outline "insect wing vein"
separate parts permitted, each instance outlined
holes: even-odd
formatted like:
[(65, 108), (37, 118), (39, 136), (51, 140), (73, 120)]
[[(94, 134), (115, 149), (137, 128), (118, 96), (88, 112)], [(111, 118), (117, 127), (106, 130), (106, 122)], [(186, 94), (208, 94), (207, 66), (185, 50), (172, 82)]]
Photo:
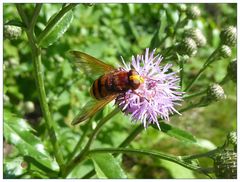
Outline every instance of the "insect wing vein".
[(74, 119), (71, 124), (74, 125), (75, 125), (84, 121), (90, 118), (97, 112), (102, 109), (105, 105), (112, 101), (112, 100), (117, 97), (114, 95), (112, 96), (110, 96), (105, 99), (101, 100), (92, 100), (90, 101), (85, 105)]
[(77, 60), (77, 66), (83, 69), (87, 74), (92, 74), (90, 73), (97, 74), (104, 74), (112, 71), (116, 69), (112, 66), (101, 61), (85, 53), (77, 51), (70, 51), (70, 52)]

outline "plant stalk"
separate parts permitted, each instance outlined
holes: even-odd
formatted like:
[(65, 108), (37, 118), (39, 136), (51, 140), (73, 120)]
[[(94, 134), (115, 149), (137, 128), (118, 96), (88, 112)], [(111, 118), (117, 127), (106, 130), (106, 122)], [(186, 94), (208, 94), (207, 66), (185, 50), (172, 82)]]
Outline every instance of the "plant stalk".
[(218, 47), (208, 58), (202, 67), (197, 74), (185, 89), (184, 92), (185, 92), (189, 91), (193, 84), (198, 80), (201, 75), (211, 63), (213, 63), (215, 59), (215, 55), (216, 55), (218, 51)]
[(72, 170), (72, 169), (82, 161), (83, 161), (87, 154), (90, 148), (92, 143), (96, 137), (103, 125), (110, 119), (117, 114), (120, 110), (117, 106), (112, 112), (107, 115), (107, 116), (100, 120), (96, 127), (93, 131), (87, 143), (82, 151), (71, 161), (67, 164), (66, 165), (66, 171), (65, 169), (63, 177), (66, 177)]
[(97, 148), (99, 149), (94, 149), (89, 151), (88, 154), (95, 153), (131, 153), (136, 154), (147, 155), (153, 157), (159, 158), (165, 160), (173, 162), (191, 170), (197, 171), (198, 172), (202, 172), (201, 167), (196, 166), (182, 160), (184, 158), (180, 156), (178, 156), (166, 155), (165, 153), (153, 151), (141, 150), (137, 149), (121, 148)]
[[(139, 134), (144, 130), (144, 127), (142, 125), (138, 125), (128, 136), (118, 147), (121, 148), (123, 148), (129, 145), (138, 135)], [(193, 104), (188, 106), (184, 108), (179, 111), (181, 113), (196, 107), (198, 107), (199, 103), (195, 104)], [(83, 176), (83, 179), (88, 179), (92, 177), (95, 173), (95, 172), (96, 171), (92, 170), (87, 173), (87, 174)], [(117, 153), (113, 155), (115, 156), (116, 157), (121, 153)], [(176, 114), (172, 115), (173, 116)]]
[[(37, 18), (39, 11), (40, 13), (41, 5), (36, 5), (36, 6), (31, 24), (27, 24), (27, 27), (26, 32), (31, 50), (32, 55), (32, 59), (34, 68), (35, 80), (36, 85), (39, 96), (39, 100), (42, 112), (44, 117), (47, 130), (50, 137), (50, 141), (53, 147), (54, 154), (56, 158), (56, 160), (60, 168), (60, 172), (63, 170), (64, 166), (64, 162), (58, 142), (56, 138), (56, 135), (54, 130), (52, 117), (49, 108), (45, 91), (43, 75), (44, 75), (42, 67), (41, 56), (41, 49), (40, 49), (35, 41), (34, 34), (34, 28)], [(19, 13), (19, 14), (24, 22), (26, 21), (26, 16), (24, 11), (21, 5), (17, 3), (17, 9)]]

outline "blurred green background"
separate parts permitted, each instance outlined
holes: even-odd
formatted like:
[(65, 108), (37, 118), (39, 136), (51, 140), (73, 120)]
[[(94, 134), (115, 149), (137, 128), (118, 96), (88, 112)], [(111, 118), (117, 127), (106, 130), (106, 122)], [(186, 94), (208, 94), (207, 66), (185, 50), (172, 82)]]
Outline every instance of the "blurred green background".
[[(95, 4), (91, 6), (79, 4), (74, 10), (74, 19), (66, 33), (56, 42), (52, 46), (42, 50), (42, 60), (44, 67), (44, 81), (49, 104), (57, 130), (57, 135), (60, 141), (63, 154), (67, 157), (81, 136), (85, 126), (73, 127), (70, 124), (73, 118), (90, 97), (88, 92), (93, 80), (91, 76), (85, 75), (83, 71), (76, 68), (66, 52), (70, 50), (80, 50), (116, 66), (120, 64), (120, 55), (127, 61), (130, 61), (132, 55), (140, 54), (149, 46), (152, 38), (164, 17), (167, 22), (166, 29), (159, 33), (160, 41), (176, 23), (178, 19), (179, 4)], [(195, 145), (178, 141), (151, 127), (144, 131), (131, 143), (132, 147), (140, 149), (152, 149), (175, 155), (188, 155), (213, 149), (217, 146), (222, 145), (228, 132), (236, 129), (236, 84), (230, 81), (226, 83), (223, 87), (228, 99), (224, 101), (215, 103), (210, 106), (194, 109), (184, 113), (180, 116), (171, 117), (171, 124), (177, 127), (190, 132), (198, 138), (201, 145)], [(4, 81), (4, 108), (27, 120), (35, 130), (35, 135), (43, 139), (47, 134), (40, 108), (34, 80), (33, 67), (30, 49), (24, 32), (19, 39), (15, 40), (4, 39), (3, 71)], [(199, 49), (197, 55), (189, 60), (185, 66), (186, 73), (184, 82), (188, 83), (192, 76), (197, 73), (207, 58), (219, 44), (219, 35), (222, 28), (227, 25), (236, 26), (237, 14), (237, 4), (197, 4), (201, 11), (201, 17), (196, 20), (190, 20), (185, 28), (196, 27), (200, 29), (207, 38), (207, 45)], [(129, 178), (206, 178), (206, 176), (200, 175), (177, 165), (163, 160), (158, 160), (143, 156), (129, 155), (122, 155), (122, 164)], [(115, 147), (125, 139), (135, 126), (126, 115), (120, 113), (104, 126), (92, 147)], [(193, 87), (192, 92), (205, 88), (209, 83), (221, 81), (227, 73), (226, 68), (229, 62), (236, 57), (236, 48), (233, 48), (233, 57), (216, 62), (207, 70)], [(43, 29), (50, 17), (61, 9), (62, 4), (44, 4), (37, 22), (36, 35)], [(19, 19), (15, 4), (3, 4), (3, 17), (4, 23), (14, 19)], [(157, 47), (159, 52), (181, 40), (184, 29), (178, 29), (175, 39), (167, 38), (161, 46)], [(81, 177), (93, 168), (91, 161), (86, 161), (83, 166), (76, 167), (71, 175), (75, 177)], [(4, 160), (10, 160), (18, 157), (19, 155), (15, 147), (4, 142)], [(100, 119), (114, 107), (110, 104), (95, 117)], [(34, 8), (34, 4), (27, 4), (26, 7), (30, 16)], [(204, 166), (212, 166), (212, 160), (201, 161)], [(49, 140), (42, 140), (46, 146), (50, 147)], [(97, 124), (94, 120), (88, 127), (92, 128)]]

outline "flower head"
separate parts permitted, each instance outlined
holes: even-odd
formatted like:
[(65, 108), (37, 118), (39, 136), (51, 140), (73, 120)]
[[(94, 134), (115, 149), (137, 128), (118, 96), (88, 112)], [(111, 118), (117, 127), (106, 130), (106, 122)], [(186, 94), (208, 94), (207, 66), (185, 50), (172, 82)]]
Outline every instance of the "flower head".
[(150, 124), (155, 123), (160, 128), (158, 121), (158, 117), (159, 118), (169, 121), (169, 115), (175, 112), (179, 114), (177, 110), (173, 107), (176, 105), (180, 105), (179, 103), (182, 99), (182, 92), (178, 91), (179, 87), (178, 84), (179, 78), (177, 77), (175, 72), (169, 72), (170, 67), (173, 65), (167, 64), (164, 66), (160, 66), (161, 60), (162, 62), (162, 57), (159, 55), (154, 56), (155, 50), (149, 53), (149, 49), (146, 49), (145, 55), (137, 55), (135, 58), (133, 55), (131, 64), (127, 64), (123, 61), (125, 67), (124, 70), (128, 71), (132, 69), (136, 70), (143, 81), (139, 88), (135, 90), (130, 90), (126, 92), (119, 95), (116, 99), (116, 103), (121, 109), (125, 113), (131, 115), (133, 121), (141, 121), (145, 128)]

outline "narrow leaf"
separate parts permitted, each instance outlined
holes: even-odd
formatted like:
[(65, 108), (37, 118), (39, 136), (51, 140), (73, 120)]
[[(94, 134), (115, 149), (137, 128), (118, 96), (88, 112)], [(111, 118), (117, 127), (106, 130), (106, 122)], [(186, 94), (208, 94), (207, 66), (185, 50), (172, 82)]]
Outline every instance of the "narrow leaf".
[(159, 46), (163, 40), (165, 35), (166, 35), (165, 30), (165, 29), (167, 25), (167, 19), (165, 11), (164, 10), (160, 12), (161, 16), (158, 28), (156, 30), (151, 40), (150, 45), (150, 49), (153, 49), (159, 47)]
[(161, 161), (160, 163), (161, 167), (163, 167), (167, 169), (171, 174), (171, 176), (175, 179), (190, 179), (197, 178), (194, 175), (193, 171), (182, 166), (173, 162), (172, 162), (165, 160), (159, 160)]
[[(170, 136), (175, 138), (181, 141), (185, 142), (196, 143), (197, 141), (195, 137), (190, 133), (188, 132), (173, 126), (164, 122), (159, 122), (162, 133), (163, 132)], [(156, 125), (152, 125), (152, 127), (159, 130), (159, 129)]]
[(163, 40), (163, 36), (164, 37), (166, 33), (165, 34), (165, 30), (168, 24), (166, 13), (166, 11), (164, 10), (160, 12), (161, 16), (160, 17), (160, 30), (159, 28), (160, 36), (159, 34), (161, 40), (162, 38)]
[(57, 170), (58, 167), (55, 161), (53, 160), (45, 149), (44, 146), (40, 140), (40, 139), (35, 136), (32, 132), (33, 130), (29, 125), (24, 119), (13, 116), (8, 110), (4, 110), (4, 136), (7, 141), (8, 142), (14, 145), (23, 156), (29, 156), (33, 158), (40, 163), (50, 169)]
[(39, 42), (40, 47), (45, 47), (45, 48), (51, 45), (55, 42), (66, 32), (70, 25), (73, 19), (73, 12), (71, 11), (69, 11), (61, 17), (54, 25), (55, 26), (52, 26), (50, 30), (46, 31), (46, 30), (51, 22), (57, 15), (55, 13), (50, 19), (46, 27), (43, 31), (39, 36), (38, 44)]
[(25, 27), (24, 23), (23, 23), (20, 21), (16, 19), (12, 20), (11, 20), (4, 24), (5, 25), (12, 25), (17, 26), (22, 28), (26, 28)]
[(99, 154), (100, 153), (93, 153), (95, 154), (91, 154), (90, 156), (94, 164), (95, 170), (98, 177), (99, 178), (127, 178), (126, 174), (124, 172), (119, 163), (111, 154), (107, 153), (103, 153)]

